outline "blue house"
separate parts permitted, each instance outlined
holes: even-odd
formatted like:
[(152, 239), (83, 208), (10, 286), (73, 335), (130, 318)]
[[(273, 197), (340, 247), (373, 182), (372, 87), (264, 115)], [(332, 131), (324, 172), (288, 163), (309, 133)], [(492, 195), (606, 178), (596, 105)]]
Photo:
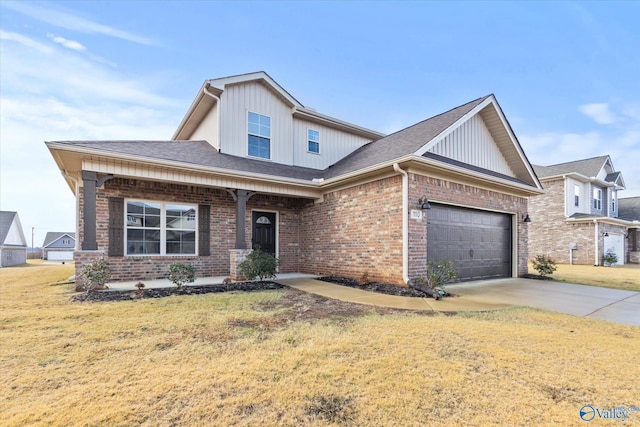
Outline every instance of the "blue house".
[(43, 245), (43, 259), (55, 261), (72, 261), (76, 242), (75, 233), (65, 232), (47, 232)]

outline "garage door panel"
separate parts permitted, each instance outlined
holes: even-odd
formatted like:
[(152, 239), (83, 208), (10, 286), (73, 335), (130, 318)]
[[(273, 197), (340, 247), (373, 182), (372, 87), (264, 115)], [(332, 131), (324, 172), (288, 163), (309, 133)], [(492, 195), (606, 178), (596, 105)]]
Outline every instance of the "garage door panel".
[(436, 204), (434, 203), (431, 210), (427, 211), (427, 230), (428, 260), (435, 261), (443, 259), (454, 260), (461, 280), (472, 280), (501, 277), (511, 277), (511, 215)]

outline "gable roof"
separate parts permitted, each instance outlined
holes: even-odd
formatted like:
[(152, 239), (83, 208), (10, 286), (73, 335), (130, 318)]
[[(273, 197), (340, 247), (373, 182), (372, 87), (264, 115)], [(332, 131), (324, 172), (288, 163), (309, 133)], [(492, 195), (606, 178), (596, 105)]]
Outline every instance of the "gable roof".
[(23, 242), (21, 245), (17, 245), (14, 243), (8, 245), (10, 246), (27, 246), (26, 240), (21, 226), (17, 212), (11, 211), (0, 211), (0, 245), (5, 245), (8, 235), (14, 223), (16, 224), (17, 230), (19, 234), (19, 239)]
[(0, 244), (4, 244), (6, 238), (10, 228), (13, 223), (14, 219), (18, 212), (6, 211), (0, 211)]
[[(402, 159), (408, 156), (416, 156), (458, 166), (473, 172), (519, 182), (541, 190), (541, 186), (530, 164), (508, 122), (504, 116), (493, 94), (477, 99), (457, 107), (365, 145), (328, 168), (324, 177), (332, 178), (359, 170)], [(512, 168), (515, 176), (510, 176), (495, 173), (488, 169), (460, 162), (455, 159), (451, 159), (429, 152), (448, 135), (453, 132), (475, 115), (480, 115), (485, 123), (498, 149)]]
[(72, 239), (75, 240), (75, 233), (69, 232), (47, 232), (47, 233), (44, 240), (43, 247), (44, 248), (54, 243), (65, 236), (67, 236)]
[(187, 112), (178, 126), (172, 137), (173, 140), (189, 139), (198, 125), (209, 112), (215, 103), (220, 102), (220, 97), (225, 90), (227, 86), (254, 82), (258, 82), (266, 87), (286, 104), (291, 109), (294, 116), (357, 134), (370, 139), (379, 138), (385, 134), (368, 129), (319, 113), (312, 109), (306, 107), (288, 92), (264, 71), (254, 72), (206, 80), (203, 84)]
[(618, 217), (630, 221), (640, 221), (640, 197), (633, 197), (629, 198), (618, 198)]
[(596, 177), (605, 164), (610, 159), (608, 155), (591, 158), (552, 165), (546, 166), (534, 165), (534, 169), (540, 178), (543, 178), (571, 173), (576, 173), (588, 177)]

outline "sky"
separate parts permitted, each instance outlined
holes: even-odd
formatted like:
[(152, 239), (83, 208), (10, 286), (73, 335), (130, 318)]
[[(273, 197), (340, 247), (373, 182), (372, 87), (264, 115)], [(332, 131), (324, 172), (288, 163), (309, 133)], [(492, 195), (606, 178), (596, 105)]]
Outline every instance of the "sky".
[(75, 200), (43, 141), (74, 140), (170, 139), (205, 80), (263, 70), (305, 106), (342, 120), (385, 133), (393, 132), (493, 92), (531, 163), (547, 165), (610, 154), (615, 170), (622, 172), (627, 187), (619, 197), (640, 196), (640, 1), (459, 2), (352, 2), (98, 1), (52, 1), (40, 2), (0, 0), (0, 210), (18, 211), (28, 242), (40, 247), (47, 231), (75, 231)]

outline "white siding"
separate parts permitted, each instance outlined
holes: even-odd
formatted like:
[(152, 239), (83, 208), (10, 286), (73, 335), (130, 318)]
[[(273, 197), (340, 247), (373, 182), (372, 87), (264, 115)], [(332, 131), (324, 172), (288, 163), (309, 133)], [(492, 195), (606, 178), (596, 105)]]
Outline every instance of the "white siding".
[(218, 104), (216, 103), (198, 126), (190, 137), (191, 140), (206, 140), (217, 149), (219, 149), (217, 116), (218, 112)]
[[(566, 178), (565, 200), (566, 216), (570, 216), (576, 213), (590, 213), (590, 203), (591, 201), (589, 193), (589, 185), (570, 178)], [(579, 206), (575, 207), (575, 185), (578, 185), (580, 193), (579, 194)]]
[(8, 231), (4, 242), (0, 242), (7, 245), (17, 245), (26, 246), (26, 241), (24, 240), (24, 236), (21, 230), (21, 226), (20, 226), (18, 217), (16, 215)]
[[(324, 169), (326, 168), (370, 141), (369, 139), (358, 136), (328, 127), (309, 121), (294, 118), (293, 123), (293, 131), (294, 165), (318, 169)], [(319, 154), (308, 152), (308, 129), (319, 131)]]
[(221, 96), (221, 144), (220, 148), (223, 153), (244, 157), (248, 155), (247, 115), (249, 111), (271, 117), (271, 161), (289, 165), (293, 165), (292, 126), (292, 111), (276, 94), (258, 82), (249, 82), (243, 84), (226, 86)]
[(510, 176), (515, 178), (515, 175), (497, 146), (489, 130), (482, 119), (479, 115), (475, 115), (458, 128), (448, 135), (430, 150), (433, 153), (465, 163), (490, 170)]

